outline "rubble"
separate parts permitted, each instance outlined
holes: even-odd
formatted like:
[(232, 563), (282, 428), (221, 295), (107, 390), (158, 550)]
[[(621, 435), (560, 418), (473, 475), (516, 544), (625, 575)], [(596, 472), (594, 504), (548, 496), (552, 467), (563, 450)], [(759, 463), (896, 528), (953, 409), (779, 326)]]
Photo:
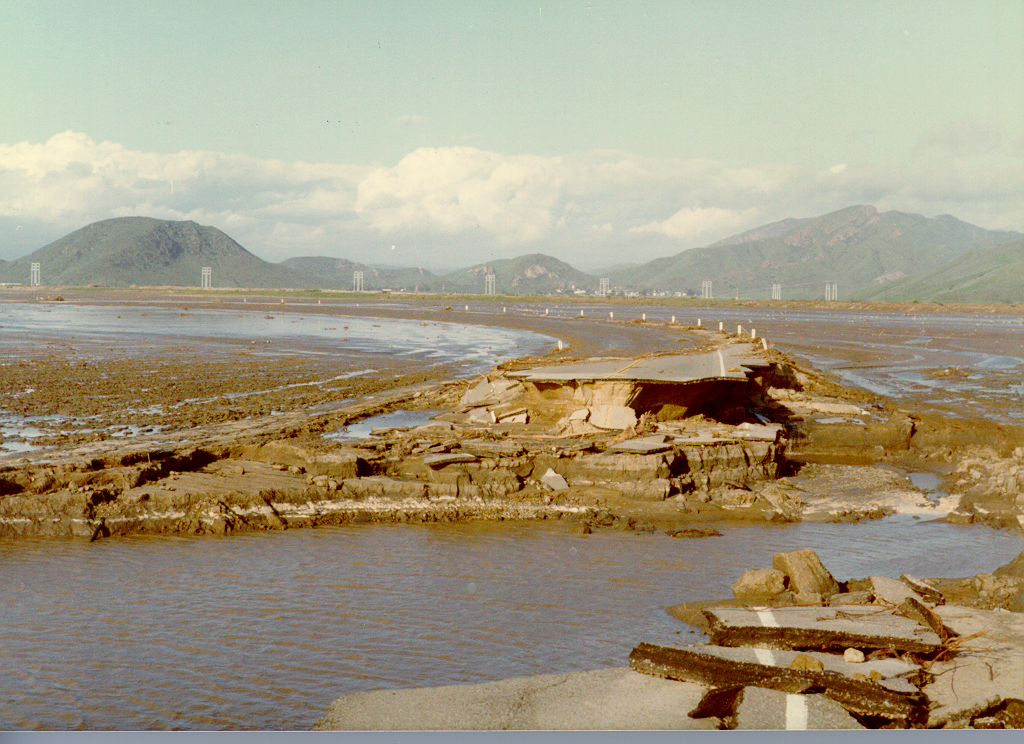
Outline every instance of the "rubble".
[[(716, 719), (718, 728), (1024, 728), (1024, 614), (980, 609), (952, 603), (941, 593), (942, 580), (899, 579), (877, 576), (840, 583), (830, 575), (810, 549), (775, 555), (772, 569), (747, 570), (733, 589), (736, 599), (688, 604), (671, 613), (705, 630), (711, 636), (707, 645), (676, 648), (641, 642), (630, 654), (630, 667), (642, 673), (704, 686), (708, 690), (689, 716)], [(822, 590), (826, 607), (766, 606), (759, 601), (793, 594), (794, 580), (809, 579), (814, 583), (799, 585)], [(1024, 553), (1000, 571), (1020, 574)], [(870, 589), (848, 592), (850, 585), (867, 585)], [(859, 601), (836, 601), (845, 596)]]
[[(666, 525), (732, 511), (757, 520), (777, 514), (771, 500), (760, 499), (753, 490), (786, 471), (786, 440), (781, 427), (748, 423), (739, 428), (699, 416), (687, 421), (655, 421), (636, 400), (658, 401), (628, 376), (603, 386), (583, 385), (587, 395), (559, 400), (559, 391), (497, 369), (478, 381), (396, 391), (378, 400), (307, 415), (294, 414), (137, 438), (125, 443), (99, 442), (0, 468), (0, 535), (111, 536), (150, 532), (223, 533), (256, 529), (280, 529), (349, 520), (366, 521), (420, 519), (551, 518), (593, 519), (600, 508), (615, 510), (624, 525), (631, 504), (661, 505), (659, 515)], [(322, 436), (362, 416), (388, 410), (411, 398), (443, 410), (429, 426), (373, 428), (369, 439), (333, 444)], [(702, 381), (756, 393), (762, 386), (747, 377), (752, 370), (764, 375), (775, 363), (752, 358), (743, 370), (728, 349), (714, 354), (716, 369), (727, 363), (724, 380)], [(614, 361), (614, 367), (668, 368), (704, 358), (699, 355)], [(562, 418), (586, 426), (586, 433), (559, 436)], [(619, 393), (634, 401), (635, 408), (613, 401)], [(667, 393), (664, 380), (658, 389), (662, 404)], [(790, 511), (782, 519), (798, 518)]]
[(641, 643), (630, 654), (630, 666), (635, 670), (661, 677), (702, 684), (717, 689), (764, 688), (792, 694), (822, 694), (838, 703), (851, 714), (865, 718), (883, 718), (903, 728), (927, 720), (924, 696), (898, 693), (870, 681), (863, 681), (840, 673), (793, 669), (769, 663), (737, 661), (689, 649), (667, 647)]

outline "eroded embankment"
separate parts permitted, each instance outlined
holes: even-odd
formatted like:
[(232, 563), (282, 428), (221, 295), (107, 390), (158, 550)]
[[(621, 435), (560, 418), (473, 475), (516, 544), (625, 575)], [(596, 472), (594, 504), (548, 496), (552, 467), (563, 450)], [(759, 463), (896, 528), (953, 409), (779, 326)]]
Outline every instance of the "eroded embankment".
[[(974, 521), (1020, 529), (1024, 450), (1012, 446), (1021, 435), (1010, 427), (976, 426), (904, 413), (865, 393), (846, 389), (774, 352), (721, 334), (706, 334), (707, 346), (692, 353), (737, 354), (747, 372), (713, 382), (673, 386), (660, 382), (570, 380), (561, 385), (533, 382), (521, 373), (525, 362), (508, 363), (479, 380), (404, 387), (359, 403), (249, 419), (121, 440), (108, 440), (0, 460), (0, 535), (96, 538), (134, 533), (213, 533), (359, 522), (567, 518), (581, 520), (584, 532), (599, 526), (633, 528), (674, 527), (724, 519), (795, 521), (803, 519), (852, 520), (911, 510), (942, 517), (950, 508), (929, 501), (890, 465), (946, 471), (947, 489), (965, 494), (949, 521)], [(338, 443), (329, 434), (351, 422), (396, 408), (444, 410), (427, 426), (381, 430), (368, 440)], [(803, 461), (851, 461), (865, 487), (846, 491), (810, 466), (800, 473)]]

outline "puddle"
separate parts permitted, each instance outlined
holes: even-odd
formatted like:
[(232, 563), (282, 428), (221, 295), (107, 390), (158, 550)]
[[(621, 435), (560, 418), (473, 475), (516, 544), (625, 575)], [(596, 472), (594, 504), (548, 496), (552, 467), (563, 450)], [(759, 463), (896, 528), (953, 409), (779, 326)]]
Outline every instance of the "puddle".
[(56, 416), (50, 417), (22, 417), (0, 411), (0, 455), (27, 452), (40, 448), (33, 442), (36, 438), (45, 436), (50, 432), (40, 427), (57, 425), (66, 420)]
[(400, 410), (361, 420), (336, 431), (324, 434), (322, 438), (334, 441), (345, 441), (370, 438), (372, 429), (388, 427), (395, 428), (420, 426), (431, 422), (433, 417), (442, 412), (437, 410), (410, 411)]
[(948, 499), (949, 495), (946, 491), (941, 489), (942, 479), (938, 474), (930, 472), (908, 472), (907, 475), (914, 487), (924, 493), (925, 497), (934, 504), (938, 505), (942, 503), (944, 499)]
[(937, 490), (941, 484), (941, 479), (939, 475), (929, 472), (910, 472), (906, 474), (910, 479), (914, 487), (922, 491), (927, 492)]

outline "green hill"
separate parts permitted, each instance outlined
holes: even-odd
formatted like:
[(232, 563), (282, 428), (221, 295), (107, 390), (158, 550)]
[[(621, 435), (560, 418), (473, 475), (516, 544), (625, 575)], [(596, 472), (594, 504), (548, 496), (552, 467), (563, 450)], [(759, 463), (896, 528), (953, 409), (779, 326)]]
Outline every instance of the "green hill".
[(589, 293), (596, 292), (599, 283), (598, 279), (578, 270), (566, 263), (545, 254), (532, 254), (510, 259), (505, 259), (481, 264), (444, 275), (438, 283), (440, 291), (483, 294), (485, 290), (485, 275), (494, 273), (496, 290), (500, 294), (573, 294), (579, 290)]
[(978, 249), (923, 274), (863, 293), (863, 299), (894, 301), (917, 301), (948, 303), (999, 303), (1024, 304), (1024, 239), (1018, 239), (992, 248)]
[(309, 285), (324, 289), (340, 289), (351, 290), (353, 286), (353, 275), (355, 271), (363, 271), (363, 289), (368, 290), (420, 291), (427, 292), (434, 291), (434, 286), (439, 280), (437, 276), (423, 268), (385, 268), (373, 267), (346, 259), (318, 256), (312, 257), (297, 257), (283, 260), (281, 265), (308, 276)]
[(705, 279), (713, 282), (715, 297), (770, 298), (772, 284), (781, 284), (784, 299), (808, 299), (822, 296), (824, 282), (836, 283), (841, 297), (847, 298), (943, 264), (976, 249), (994, 246), (1022, 236), (1018, 233), (986, 230), (946, 215), (935, 218), (897, 212), (879, 213), (873, 206), (856, 206), (811, 219), (786, 220), (747, 232), (705, 248), (693, 249), (609, 276), (614, 286), (637, 290), (696, 291)]
[(144, 217), (122, 217), (93, 223), (23, 257), (0, 266), (0, 281), (28, 283), (31, 263), (40, 262), (43, 285), (154, 286), (202, 286), (202, 267), (210, 267), (213, 287), (307, 287), (308, 277), (282, 266), (264, 261), (249, 252), (220, 230), (187, 221), (167, 221)]

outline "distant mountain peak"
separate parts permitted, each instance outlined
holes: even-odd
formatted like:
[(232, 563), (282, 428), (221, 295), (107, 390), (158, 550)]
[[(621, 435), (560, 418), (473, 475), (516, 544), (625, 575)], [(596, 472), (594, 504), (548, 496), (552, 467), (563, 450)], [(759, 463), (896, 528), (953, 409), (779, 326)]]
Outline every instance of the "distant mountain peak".
[(774, 287), (780, 286), (785, 299), (820, 297), (823, 283), (838, 284), (840, 296), (849, 296), (914, 275), (975, 250), (996, 246), (1019, 237), (1021, 233), (985, 230), (947, 215), (937, 218), (892, 211), (881, 213), (874, 205), (857, 205), (812, 218), (775, 222), (717, 242), (706, 248), (691, 250), (612, 274), (612, 284), (632, 290), (693, 293), (702, 281), (712, 281), (715, 296), (768, 299)]

